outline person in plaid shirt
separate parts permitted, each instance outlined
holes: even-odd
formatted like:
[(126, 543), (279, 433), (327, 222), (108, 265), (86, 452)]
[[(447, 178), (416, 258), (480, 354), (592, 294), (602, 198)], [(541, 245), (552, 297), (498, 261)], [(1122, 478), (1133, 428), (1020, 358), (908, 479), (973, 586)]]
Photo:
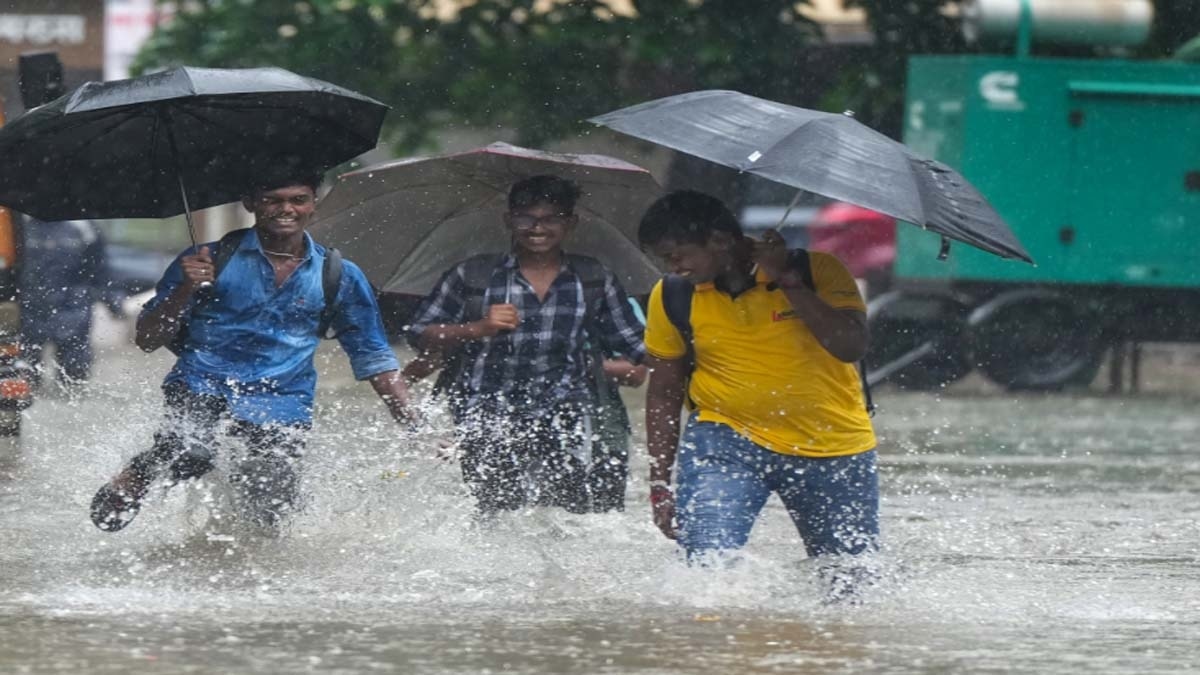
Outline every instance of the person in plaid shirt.
[(561, 243), (579, 219), (573, 212), (580, 190), (571, 180), (545, 175), (522, 179), (511, 188), (503, 223), (512, 233), (513, 249), (505, 255), (476, 256), (450, 268), (418, 309), (408, 332), (409, 341), (427, 359), (446, 357), (441, 381), (457, 426), (463, 476), (484, 515), (531, 505), (553, 505), (578, 513), (592, 510), (588, 478), (595, 465), (592, 441), (596, 419), (595, 364), (589, 345), (608, 355), (621, 355), (623, 360), (607, 359), (604, 369), (610, 378), (635, 382), (644, 377), (642, 326), (617, 278), (593, 258), (565, 253)]

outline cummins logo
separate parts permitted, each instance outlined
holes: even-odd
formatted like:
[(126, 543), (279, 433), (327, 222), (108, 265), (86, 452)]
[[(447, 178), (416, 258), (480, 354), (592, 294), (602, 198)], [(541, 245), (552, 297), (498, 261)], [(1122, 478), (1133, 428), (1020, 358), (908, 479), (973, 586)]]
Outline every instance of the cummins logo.
[(991, 108), (1014, 110), (1020, 110), (1024, 108), (1024, 103), (1020, 100), (1018, 92), (1019, 80), (1018, 73), (1011, 71), (993, 71), (983, 75), (979, 81), (979, 92)]

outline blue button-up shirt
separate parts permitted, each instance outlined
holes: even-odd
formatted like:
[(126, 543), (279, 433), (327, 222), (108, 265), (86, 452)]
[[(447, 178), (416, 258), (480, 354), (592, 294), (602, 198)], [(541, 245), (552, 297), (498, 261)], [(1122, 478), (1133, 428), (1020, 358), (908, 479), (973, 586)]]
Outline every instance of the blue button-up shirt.
[[(316, 377), (313, 359), (318, 342), (317, 327), (325, 305), (322, 271), (326, 250), (306, 234), (306, 257), (281, 287), (276, 288), (274, 269), (263, 251), (256, 232), (250, 231), (224, 266), (214, 287), (193, 296), (187, 318), (188, 324), (177, 362), (163, 383), (182, 382), (193, 392), (225, 397), (234, 418), (258, 424), (291, 424), (311, 422)], [(359, 266), (344, 260), (332, 326), (344, 351), (349, 356), (354, 376), (360, 380), (400, 367), (387, 340), (373, 292)], [(188, 251), (175, 258), (156, 287), (156, 295), (144, 306), (143, 315), (161, 304), (183, 281), (181, 259)], [(216, 243), (208, 243), (209, 251), (215, 251)]]

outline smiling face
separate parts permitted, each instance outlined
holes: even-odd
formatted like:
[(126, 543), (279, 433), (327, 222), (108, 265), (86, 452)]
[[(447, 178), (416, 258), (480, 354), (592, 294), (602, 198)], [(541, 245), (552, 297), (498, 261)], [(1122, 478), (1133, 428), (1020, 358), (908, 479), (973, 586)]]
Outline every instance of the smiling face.
[(255, 226), (271, 239), (285, 239), (303, 232), (310, 222), (316, 207), (315, 193), (311, 187), (306, 185), (295, 185), (257, 192), (254, 196), (243, 201), (244, 207), (255, 215)]
[(563, 212), (561, 207), (547, 202), (539, 202), (530, 206), (515, 208), (505, 213), (504, 220), (511, 232), (515, 246), (528, 253), (548, 253), (560, 249), (566, 236), (577, 221), (577, 216)]

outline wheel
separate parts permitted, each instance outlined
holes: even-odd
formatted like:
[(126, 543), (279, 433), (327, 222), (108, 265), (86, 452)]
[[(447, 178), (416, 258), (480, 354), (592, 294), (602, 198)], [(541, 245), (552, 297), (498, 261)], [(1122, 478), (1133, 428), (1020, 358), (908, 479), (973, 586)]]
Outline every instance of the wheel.
[(866, 359), (869, 377), (874, 381), (890, 381), (905, 389), (926, 390), (938, 388), (955, 381), (969, 373), (972, 367), (964, 347), (963, 338), (969, 307), (952, 296), (945, 294), (892, 291), (880, 296), (868, 304), (868, 322), (871, 338), (871, 347)]
[(0, 410), (0, 437), (10, 437), (19, 436), (21, 427), (21, 421), (22, 417), (20, 411), (8, 410)]
[(1107, 344), (1098, 317), (1085, 303), (1062, 294), (1046, 291), (1017, 290), (1001, 294), (973, 311), (968, 319), (969, 344), (975, 365), (991, 380), (1011, 390), (1053, 390), (1089, 384), (1098, 370)]

